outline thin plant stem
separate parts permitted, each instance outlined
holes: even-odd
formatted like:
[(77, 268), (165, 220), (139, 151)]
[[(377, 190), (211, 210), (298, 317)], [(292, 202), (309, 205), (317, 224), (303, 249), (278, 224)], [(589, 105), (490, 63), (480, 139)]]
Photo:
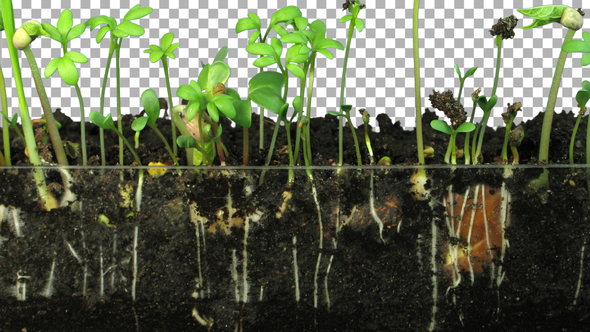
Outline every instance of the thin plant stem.
[[(28, 149), (29, 159), (34, 166), (39, 166), (41, 163), (37, 150), (32, 123), (30, 118), (23, 87), (19, 58), (17, 51), (13, 44), (12, 39), (15, 32), (14, 17), (13, 9), (11, 0), (0, 0), (0, 4), (2, 9), (2, 16), (8, 44), (14, 78), (16, 84), (19, 101), (19, 109), (25, 138), (25, 143)], [(33, 171), (33, 176), (36, 183), (38, 192), (45, 209), (50, 210), (58, 207), (58, 202), (47, 189), (44, 173), (40, 168), (36, 167)]]
[[(346, 80), (347, 65), (351, 43), (352, 37), (354, 33), (355, 23), (357, 15), (353, 15), (353, 17), (350, 22), (347, 39), (343, 68), (342, 73), (340, 95), (340, 109), (342, 113), (342, 106), (344, 103), (345, 86)], [(339, 116), (339, 160), (338, 165), (342, 167), (343, 161), (343, 118)]]
[[(299, 155), (301, 136), (301, 127), (297, 125), (295, 142), (294, 157), (295, 163), (299, 159)], [(305, 91), (306, 87), (307, 80), (303, 79), (301, 82), (299, 95), (302, 101), (304, 100)], [(297, 122), (301, 121), (303, 114), (303, 104), (301, 104), (301, 108), (299, 110), (295, 110), (297, 113)], [(310, 64), (308, 59), (303, 66), (304, 75), (307, 77), (309, 66)]]
[[(424, 165), (425, 164), (422, 129), (421, 106), (420, 68), (419, 59), (418, 27), (418, 13), (420, 0), (414, 0), (413, 17), (413, 55), (414, 61), (415, 95), (416, 123), (416, 129), (417, 145), (419, 164)], [(425, 176), (425, 171), (420, 168), (421, 175)]]
[[(272, 158), (273, 153), (276, 140), (280, 126), (280, 122), (278, 121), (276, 122), (273, 134), (273, 135), (268, 152), (266, 160), (265, 166), (268, 167)], [(266, 171), (266, 169), (262, 171), (259, 182), (260, 186), (263, 182)]]
[[(306, 125), (307, 129), (307, 134), (310, 135), (311, 113), (311, 104), (313, 96), (314, 75), (315, 69), (315, 62), (317, 53), (313, 52), (310, 60), (309, 79), (307, 98), (307, 109), (306, 111), (308, 120)], [(311, 165), (311, 156), (312, 156), (311, 149), (311, 143), (309, 139), (305, 142), (307, 145), (307, 151), (309, 159)]]
[(3, 128), (3, 134), (4, 156), (4, 165), (11, 166), (10, 136), (9, 129), (9, 123), (4, 119), (8, 119), (8, 115), (7, 98), (5, 80), (3, 73), (2, 67), (0, 65), (0, 95), (2, 106), (2, 112), (6, 118), (2, 118)]
[[(121, 105), (121, 97), (120, 74), (120, 50), (122, 42), (122, 39), (119, 39), (115, 42), (117, 43), (116, 50), (116, 75), (117, 105), (117, 127), (119, 132), (123, 132), (122, 124)], [(119, 165), (122, 166), (124, 165), (124, 152), (123, 139), (124, 139), (123, 135), (119, 135)], [(123, 172), (120, 172), (121, 182), (124, 178)]]
[[(113, 36), (110, 43), (109, 54), (106, 65), (101, 91), (100, 111), (101, 115), (104, 115), (104, 105), (106, 88), (106, 84), (108, 79), (108, 75), (112, 58), (116, 47), (116, 37)], [(106, 156), (104, 138), (104, 129), (100, 127), (99, 132), (100, 145), (101, 157), (101, 162), (102, 166), (106, 166)]]
[[(169, 76), (168, 65), (166, 56), (164, 56), (160, 59), (162, 60), (165, 77), (167, 85), (168, 101), (169, 104), (168, 107), (171, 110), (173, 106), (172, 95), (170, 85)], [(177, 156), (177, 151), (176, 136), (177, 138), (176, 129), (174, 123), (171, 121), (172, 140), (173, 144), (173, 156)]]
[(23, 50), (27, 58), (41, 103), (46, 123), (52, 143), (53, 148), (59, 164), (65, 166), (69, 166), (68, 160), (63, 145), (52, 111), (37, 64), (34, 55), (29, 46), (26, 46)]
[(504, 142), (501, 154), (502, 159), (507, 163), (508, 157), (507, 153), (509, 141), (509, 136), (514, 119), (516, 116), (516, 112), (514, 112), (514, 113), (508, 122), (507, 121), (506, 128)]
[[(471, 155), (470, 150), (470, 136), (471, 132), (467, 132), (466, 135), (464, 146), (464, 152), (465, 164), (468, 165), (470, 164)], [(470, 122), (473, 123), (474, 119), (475, 112), (476, 110), (477, 104), (474, 100), (473, 110), (471, 114)], [(477, 136), (477, 132), (473, 135)]]
[(582, 115), (581, 111), (577, 118), (573, 131), (572, 136), (570, 141), (569, 152), (569, 156), (570, 164), (574, 164), (574, 147), (575, 139), (580, 122), (583, 114)]
[(84, 106), (83, 99), (82, 97), (80, 88), (78, 84), (76, 82), (75, 87), (77, 93), (80, 106), (81, 118), (80, 124), (81, 126), (81, 145), (83, 162), (83, 166), (87, 166), (87, 160), (86, 141), (86, 137), (85, 122), (86, 122)]
[(351, 130), (355, 146), (357, 158), (357, 162), (358, 166), (362, 166), (362, 158), (360, 152), (360, 150), (356, 133), (350, 117), (350, 111), (345, 111), (344, 113), (348, 123), (349, 127)]
[[(547, 104), (545, 111), (540, 142), (539, 153), (539, 162), (548, 162), (549, 146), (551, 130), (552, 120), (557, 96), (565, 63), (568, 52), (561, 51), (559, 56), (554, 75)], [(571, 40), (575, 34), (576, 30), (569, 29), (564, 39), (563, 45), (564, 44)]]
[(179, 163), (176, 157), (176, 155), (171, 148), (169, 144), (165, 138), (156, 126), (154, 125), (155, 126), (151, 126), (151, 127), (156, 133), (164, 143), (167, 150), (173, 160), (173, 161), (175, 164), (175, 165), (179, 166)]

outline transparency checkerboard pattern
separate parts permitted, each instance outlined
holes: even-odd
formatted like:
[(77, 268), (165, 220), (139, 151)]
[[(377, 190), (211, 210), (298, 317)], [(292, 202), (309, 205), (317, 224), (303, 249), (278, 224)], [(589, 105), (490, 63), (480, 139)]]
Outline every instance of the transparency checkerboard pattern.
[[(159, 45), (160, 37), (171, 31), (181, 46), (175, 51), (177, 59), (169, 61), (170, 83), (174, 97), (178, 87), (198, 78), (202, 62), (209, 63), (221, 47), (228, 46), (229, 52), (226, 61), (233, 70), (227, 85), (237, 90), (244, 99), (248, 94), (248, 80), (260, 71), (252, 65), (256, 57), (245, 52), (250, 31), (236, 34), (234, 25), (251, 11), (260, 16), (263, 32), (275, 10), (291, 5), (298, 6), (310, 22), (320, 18), (327, 26), (327, 35), (346, 45), (348, 23), (339, 23), (339, 19), (348, 13), (342, 10), (343, 0), (241, 0), (237, 1), (175, 0), (92, 0), (13, 0), (16, 27), (31, 19), (56, 25), (63, 8), (71, 8), (75, 24), (84, 23), (88, 18), (101, 15), (113, 16), (120, 23), (128, 10), (137, 4), (154, 8), (153, 12), (145, 18), (134, 21), (147, 29), (143, 37), (125, 37), (121, 51), (121, 105), (123, 114), (138, 114), (141, 110), (140, 95), (145, 89), (153, 88), (160, 97), (167, 97), (166, 83), (160, 61), (152, 64), (144, 51), (151, 44)], [(536, 0), (451, 1), (425, 0), (420, 2), (419, 23), (422, 110), (431, 107), (428, 97), (434, 89), (439, 91), (452, 89), (457, 97), (459, 81), (454, 69), (456, 63), (463, 73), (470, 67), (479, 67), (474, 76), (466, 80), (461, 100), (469, 114), (472, 110), (471, 94), (478, 86), (483, 88), (482, 94), (489, 96), (493, 86), (497, 49), (489, 30), (498, 19), (514, 14), (519, 20), (515, 38), (503, 42), (501, 71), (497, 92), (498, 100), (489, 125), (502, 126), (501, 113), (505, 111), (507, 103), (522, 102), (523, 110), (515, 122), (532, 118), (545, 108), (554, 70), (566, 30), (557, 23), (530, 30), (519, 29), (534, 21), (519, 14), (515, 9), (554, 4), (561, 4), (583, 8), (582, 1)], [(406, 128), (415, 127), (415, 113), (412, 36), (412, 20), (413, 0), (363, 0), (367, 8), (359, 15), (365, 22), (365, 30), (355, 33), (352, 41), (346, 80), (345, 103), (352, 105), (355, 125), (361, 124), (361, 116), (353, 110), (366, 108), (372, 116), (371, 123), (375, 127), (375, 115), (385, 113)], [(81, 52), (89, 58), (89, 63), (79, 65), (80, 83), (86, 114), (93, 110), (99, 110), (102, 79), (107, 60), (110, 34), (98, 45), (95, 40), (99, 27), (70, 42), (69, 49)], [(312, 117), (318, 117), (338, 108), (344, 51), (334, 51), (335, 60), (329, 60), (320, 55), (317, 60), (314, 97), (312, 101)], [(578, 111), (575, 95), (584, 79), (590, 78), (590, 69), (580, 65), (581, 53), (568, 55), (555, 111)], [(51, 105), (78, 120), (81, 114), (75, 88), (67, 86), (56, 73), (44, 81)], [(40, 38), (31, 45), (42, 72), (52, 58), (62, 56), (62, 49), (58, 43), (48, 38)], [(12, 80), (12, 71), (5, 38), (1, 38), (1, 61), (8, 86), (8, 107), (13, 113), (18, 110), (17, 92)], [(43, 114), (27, 62), (23, 61), (23, 79), (32, 117), (37, 118)], [(116, 118), (116, 93), (115, 64), (113, 60), (107, 83), (105, 110)], [(296, 95), (296, 82), (293, 78), (290, 99)], [(573, 39), (581, 39), (583, 34), (579, 31)]]

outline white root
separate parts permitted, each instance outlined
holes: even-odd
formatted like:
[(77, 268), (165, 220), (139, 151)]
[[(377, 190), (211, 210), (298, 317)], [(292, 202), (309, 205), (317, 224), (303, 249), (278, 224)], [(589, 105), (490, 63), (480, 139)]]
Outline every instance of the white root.
[[(431, 278), (433, 291), (432, 295), (433, 301), (431, 322), (429, 327), (429, 331), (433, 331), (436, 326), (437, 300), (438, 296), (437, 270), (437, 264), (436, 260), (437, 254), (437, 240), (438, 232), (436, 224), (436, 218), (432, 218), (431, 225), (431, 266), (432, 276)], [(430, 208), (433, 208), (432, 204)]]
[[(49, 298), (53, 295), (55, 291), (53, 286), (55, 278), (54, 277), (55, 268), (56, 264), (56, 260), (54, 256), (48, 280), (46, 286), (41, 294), (43, 296)], [(56, 254), (55, 252), (54, 255)]]
[(293, 270), (294, 274), (295, 292), (295, 299), (297, 304), (299, 304), (300, 298), (299, 278), (299, 274), (297, 258), (297, 250), (296, 243), (297, 239), (294, 235), (292, 239), (293, 247), (293, 251), (292, 249), (293, 257)]
[(192, 296), (195, 298), (205, 298), (204, 289), (204, 282), (202, 273), (201, 252), (201, 234), (200, 228), (202, 228), (203, 244), (205, 241), (205, 233), (203, 224), (204, 224), (203, 218), (198, 212), (196, 203), (192, 203), (190, 206), (190, 218), (195, 227), (195, 232), (197, 244), (197, 251), (198, 275), (196, 289)]
[[(373, 218), (378, 225), (379, 229), (379, 235), (382, 242), (383, 243), (385, 243), (385, 240), (383, 238), (383, 230), (384, 226), (383, 222), (376, 212), (374, 204), (374, 170), (371, 170), (370, 185), (370, 206), (371, 214)], [(401, 223), (401, 221), (398, 225), (398, 232), (400, 231)]]
[(315, 186), (312, 181), (311, 187), (312, 185), (312, 192), (318, 214), (319, 231), (320, 235), (319, 240), (319, 250), (314, 277), (314, 308), (318, 309), (318, 281), (317, 281), (322, 254), (323, 248), (323, 225), (321, 217), (321, 211), (317, 195), (317, 191)]
[(26, 299), (26, 288), (27, 280), (31, 280), (31, 277), (26, 275), (25, 274), (21, 269), (17, 273), (17, 277), (15, 291), (15, 295), (18, 301), (25, 301)]
[(133, 270), (132, 291), (132, 300), (135, 301), (136, 299), (136, 289), (138, 270), (137, 254), (138, 238), (138, 233), (139, 227), (135, 226), (134, 238), (133, 253)]
[(580, 256), (580, 270), (575, 294), (573, 303), (574, 307), (577, 304), (577, 300), (581, 289), (583, 272), (584, 260), (584, 253), (586, 244), (586, 240), (584, 240), (583, 247), (582, 245)]
[(137, 211), (141, 211), (140, 210), (142, 199), (142, 190), (144, 179), (144, 171), (145, 170), (141, 169), (139, 171), (139, 176), (138, 183), (135, 200), (136, 200), (136, 205)]

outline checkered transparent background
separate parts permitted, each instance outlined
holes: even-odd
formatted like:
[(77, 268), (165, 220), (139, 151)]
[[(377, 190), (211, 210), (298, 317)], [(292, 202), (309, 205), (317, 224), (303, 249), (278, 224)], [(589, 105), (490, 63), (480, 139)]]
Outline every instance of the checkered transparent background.
[[(434, 90), (453, 89), (457, 95), (459, 81), (454, 70), (456, 63), (464, 73), (468, 67), (479, 66), (475, 76), (466, 80), (462, 101), (471, 113), (470, 95), (476, 87), (484, 87), (482, 93), (489, 96), (493, 83), (497, 50), (488, 29), (500, 18), (514, 14), (519, 20), (515, 38), (503, 42), (501, 76), (497, 92), (498, 102), (492, 114), (494, 127), (502, 125), (501, 114), (509, 103), (522, 101), (524, 111), (517, 120), (530, 119), (543, 110), (547, 102), (553, 71), (566, 29), (556, 24), (530, 30), (521, 30), (522, 26), (532, 24), (532, 19), (524, 18), (515, 9), (555, 4), (583, 7), (582, 0), (508, 0), (464, 1), (422, 0), (419, 25), (422, 106), (431, 108), (427, 97)], [(295, 4), (309, 20), (322, 19), (327, 27), (327, 36), (346, 44), (347, 24), (337, 22), (346, 12), (342, 11), (343, 0), (241, 0), (237, 1), (175, 0), (138, 0), (142, 7), (149, 6), (155, 9), (148, 17), (135, 22), (147, 28), (144, 36), (125, 38), (121, 53), (122, 112), (136, 114), (141, 110), (139, 95), (147, 88), (153, 88), (159, 96), (167, 97), (165, 77), (160, 62), (152, 64), (143, 52), (151, 44), (159, 44), (160, 36), (172, 31), (180, 47), (175, 52), (177, 59), (169, 62), (172, 91), (198, 77), (201, 61), (208, 64), (221, 46), (229, 46), (228, 63), (233, 70), (228, 85), (235, 88), (244, 99), (247, 94), (248, 80), (259, 71), (252, 64), (256, 58), (245, 51), (249, 32), (235, 33), (235, 26), (239, 19), (254, 11), (260, 18), (264, 30), (276, 9)], [(354, 35), (348, 65), (345, 102), (357, 108), (365, 107), (373, 115), (386, 113), (407, 128), (414, 127), (414, 88), (412, 46), (412, 0), (364, 0), (368, 8), (360, 13), (365, 22), (365, 30)], [(120, 22), (127, 11), (139, 2), (126, 0), (13, 0), (17, 28), (26, 20), (33, 19), (55, 25), (63, 8), (71, 8), (75, 25), (97, 15), (108, 15)], [(69, 44), (69, 49), (81, 52), (90, 59), (88, 63), (79, 65), (80, 85), (86, 111), (99, 110), (102, 81), (108, 50), (110, 33), (99, 45), (95, 40), (98, 29), (89, 30)], [(338, 107), (344, 51), (336, 51), (334, 61), (318, 56), (312, 116), (321, 116)], [(584, 79), (590, 79), (590, 68), (582, 68), (579, 53), (568, 56), (556, 107), (557, 112), (570, 111), (576, 105), (575, 94)], [(52, 107), (59, 108), (76, 119), (80, 118), (79, 104), (75, 89), (62, 82), (56, 73), (44, 82)], [(40, 38), (31, 45), (42, 72), (51, 59), (62, 55), (60, 44), (47, 38)], [(11, 112), (18, 109), (17, 93), (13, 83), (5, 38), (1, 38), (1, 64), (8, 86), (8, 105)], [(41, 117), (42, 111), (27, 64), (23, 64), (24, 85), (32, 117)], [(116, 115), (115, 65), (113, 61), (109, 75), (105, 104), (106, 110)], [(582, 39), (579, 31), (573, 39)], [(353, 121), (361, 123), (358, 115)]]

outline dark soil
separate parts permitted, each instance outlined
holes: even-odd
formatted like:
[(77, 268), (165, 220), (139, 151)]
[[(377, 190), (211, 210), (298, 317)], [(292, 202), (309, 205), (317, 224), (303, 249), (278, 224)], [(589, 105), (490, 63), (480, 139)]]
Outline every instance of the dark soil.
[[(542, 168), (516, 169), (512, 178), (503, 178), (503, 168), (471, 169), (459, 166), (455, 169), (427, 168), (432, 200), (416, 201), (408, 190), (414, 169), (348, 170), (339, 176), (334, 169), (313, 171), (314, 182), (309, 181), (304, 170), (295, 170), (296, 183), (287, 188), (287, 169), (268, 170), (262, 185), (257, 185), (261, 174), (259, 169), (184, 171), (180, 176), (171, 169), (159, 179), (146, 174), (141, 208), (122, 206), (121, 187), (137, 188), (138, 170), (72, 170), (78, 203), (47, 212), (40, 208), (36, 189), (28, 171), (0, 169), (0, 205), (17, 207), (24, 224), (18, 235), (10, 218), (19, 213), (9, 210), (1, 223), (0, 286), (0, 331), (207, 331), (192, 313), (213, 320), (211, 331), (276, 331), (427, 331), (432, 321), (433, 297), (431, 238), (437, 239), (437, 294), (436, 331), (582, 331), (590, 318), (590, 277), (587, 242), (589, 198), (584, 170), (550, 169), (550, 189), (540, 194), (528, 190), (529, 181), (540, 176)], [(510, 245), (503, 260), (493, 261), (506, 273), (500, 286), (492, 282), (491, 263), (471, 284), (468, 272), (462, 271), (462, 281), (456, 288), (443, 273), (443, 243), (462, 241), (446, 233), (444, 199), (449, 187), (460, 194), (475, 184), (486, 184), (498, 191), (504, 181), (511, 194), (510, 213), (511, 222), (505, 233)], [(406, 131), (383, 114), (378, 116), (379, 132), (370, 134), (376, 161), (387, 154), (395, 164), (410, 165), (417, 163), (415, 131)], [(332, 166), (338, 159), (338, 119), (331, 116), (312, 120), (313, 165)], [(572, 114), (563, 112), (554, 116), (550, 164), (568, 164), (569, 141), (575, 120)], [(535, 164), (542, 121), (542, 114), (523, 124), (526, 136), (519, 149), (521, 164)], [(159, 138), (149, 128), (142, 136), (138, 153), (143, 165), (157, 161), (173, 165)], [(229, 151), (227, 165), (242, 165), (242, 130), (223, 122), (223, 141)], [(424, 144), (435, 148), (435, 157), (426, 160), (428, 165), (442, 164), (449, 137), (424, 126)], [(487, 129), (483, 153), (485, 163), (492, 164), (500, 154), (505, 129)], [(267, 151), (258, 151), (258, 117), (254, 114), (250, 131), (250, 166), (263, 166)], [(100, 165), (97, 126), (87, 123), (89, 165)], [(56, 111), (55, 116), (62, 125), (62, 139), (79, 143), (79, 125)], [(106, 131), (107, 164), (116, 165), (118, 160), (118, 137)], [(345, 164), (356, 165), (356, 156), (349, 128), (344, 128)], [(12, 137), (13, 165), (29, 165), (19, 138)], [(382, 240), (369, 204), (371, 177), (374, 182), (375, 211), (383, 222)], [(45, 171), (54, 193), (62, 193), (58, 170)], [(576, 143), (576, 162), (585, 162), (583, 133)], [(288, 154), (275, 152), (271, 166), (288, 164)], [(134, 250), (137, 254), (136, 301), (132, 301)], [(122, 119), (126, 137), (132, 142), (131, 115)], [(579, 295), (574, 303), (582, 252), (584, 264)], [(26, 301), (16, 300), (16, 286), (26, 284)], [(274, 151), (281, 151), (287, 140), (282, 127)], [(162, 121), (158, 126), (170, 141), (170, 121)], [(266, 148), (275, 124), (268, 119), (265, 130)], [(55, 261), (53, 292), (45, 291)], [(39, 145), (50, 163), (52, 146)], [(437, 116), (428, 110), (422, 118), (425, 125)], [(100, 214), (108, 216), (111, 227), (97, 221)], [(294, 249), (297, 253), (298, 283), (294, 275)], [(361, 144), (364, 165), (369, 163), (366, 147)], [(125, 165), (133, 164), (132, 155), (126, 152)], [(358, 127), (357, 135), (363, 143), (364, 128)], [(464, 135), (458, 136), (458, 147), (462, 148)], [(81, 163), (79, 158), (71, 158), (71, 164)], [(180, 164), (187, 164), (182, 150)], [(579, 127), (586, 129), (586, 116)], [(296, 283), (301, 296), (296, 299)], [(433, 236), (432, 221), (437, 229)]]

